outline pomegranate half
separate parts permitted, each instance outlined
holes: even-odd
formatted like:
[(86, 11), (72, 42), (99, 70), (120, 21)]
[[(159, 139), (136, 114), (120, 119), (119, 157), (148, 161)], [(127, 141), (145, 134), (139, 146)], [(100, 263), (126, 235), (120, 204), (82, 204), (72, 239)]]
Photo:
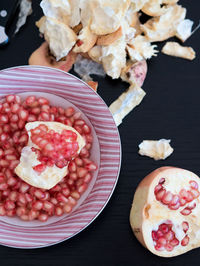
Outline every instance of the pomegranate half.
[(136, 237), (140, 242), (143, 245), (153, 253), (159, 256), (168, 257), (177, 256), (200, 246), (200, 180), (198, 176), (191, 172), (183, 169), (172, 167), (161, 167), (148, 175), (141, 181), (135, 193), (130, 214), (130, 223)]

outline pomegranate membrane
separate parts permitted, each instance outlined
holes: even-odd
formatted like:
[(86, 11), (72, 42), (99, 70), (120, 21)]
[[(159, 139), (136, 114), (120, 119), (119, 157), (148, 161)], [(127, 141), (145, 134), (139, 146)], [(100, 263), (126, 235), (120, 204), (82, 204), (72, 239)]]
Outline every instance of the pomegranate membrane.
[[(90, 159), (90, 151), (92, 147), (93, 139), (91, 129), (81, 117), (81, 113), (76, 112), (72, 106), (66, 109), (59, 107), (51, 106), (48, 100), (43, 97), (28, 96), (23, 102), (19, 95), (8, 95), (0, 104), (0, 215), (12, 217), (17, 216), (24, 221), (31, 221), (37, 219), (45, 223), (50, 216), (61, 216), (66, 213), (70, 213), (83, 193), (85, 192), (93, 176), (93, 173), (97, 168), (96, 164)], [(72, 131), (65, 130), (60, 134), (53, 131), (47, 133), (47, 128), (41, 124), (38, 128), (34, 129), (31, 135), (32, 141), (40, 148), (32, 150), (38, 154), (40, 164), (36, 165), (34, 170), (40, 173), (47, 167), (55, 166), (62, 168), (68, 165), (68, 173), (59, 183), (49, 190), (42, 189), (34, 187), (23, 181), (16, 175), (14, 171), (19, 162), (22, 149), (28, 144), (28, 135), (25, 129), (26, 123), (35, 121), (58, 122), (74, 128), (84, 139), (86, 144), (82, 149), (79, 154), (77, 153), (78, 147), (76, 136)], [(71, 138), (71, 142), (65, 142), (65, 138)]]

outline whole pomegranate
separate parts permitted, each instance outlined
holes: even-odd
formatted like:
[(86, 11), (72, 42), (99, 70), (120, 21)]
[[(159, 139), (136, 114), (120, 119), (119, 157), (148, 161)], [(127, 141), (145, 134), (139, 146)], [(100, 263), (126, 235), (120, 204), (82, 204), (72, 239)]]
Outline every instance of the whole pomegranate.
[(200, 211), (199, 197), (200, 193), (200, 180), (198, 176), (191, 172), (183, 169), (172, 167), (161, 167), (148, 175), (141, 181), (135, 193), (130, 214), (130, 223), (135, 235), (142, 245), (143, 245), (153, 253), (159, 256), (166, 257), (170, 257), (179, 255), (200, 246), (199, 242), (200, 236), (200, 221), (199, 217)]

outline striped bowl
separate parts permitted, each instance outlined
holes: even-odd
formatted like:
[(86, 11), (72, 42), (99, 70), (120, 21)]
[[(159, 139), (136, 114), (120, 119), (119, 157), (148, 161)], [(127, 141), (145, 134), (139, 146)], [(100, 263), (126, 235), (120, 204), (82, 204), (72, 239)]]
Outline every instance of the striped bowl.
[(110, 198), (113, 192), (117, 182), (120, 169), (121, 159), (121, 147), (119, 133), (112, 116), (107, 106), (97, 93), (91, 89), (88, 85), (74, 76), (60, 70), (45, 67), (33, 66), (21, 66), (0, 71), (0, 97), (10, 94), (19, 93), (25, 94), (30, 93), (40, 94), (47, 93), (53, 97), (57, 98), (61, 97), (69, 103), (75, 106), (92, 125), (98, 144), (98, 150), (100, 154), (99, 159), (99, 167), (98, 174), (95, 181), (82, 202), (78, 206), (70, 215), (66, 215), (56, 220), (52, 220), (45, 224), (29, 224), (17, 223), (12, 218), (0, 219), (0, 244), (11, 247), (20, 248), (38, 248), (53, 245), (68, 239), (79, 233), (89, 225), (101, 212)]

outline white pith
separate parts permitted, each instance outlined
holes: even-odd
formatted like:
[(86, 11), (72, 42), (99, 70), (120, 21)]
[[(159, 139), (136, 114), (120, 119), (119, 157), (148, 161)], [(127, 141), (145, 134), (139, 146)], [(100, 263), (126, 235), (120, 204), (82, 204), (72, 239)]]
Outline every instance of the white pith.
[[(160, 179), (164, 177), (166, 182), (163, 185), (166, 189), (174, 194), (178, 194), (181, 189), (184, 188), (187, 190), (190, 190), (189, 181), (193, 180), (197, 182), (200, 189), (200, 181), (198, 177), (194, 174), (186, 170), (175, 168), (168, 168), (157, 174), (156, 174), (149, 186), (139, 186), (136, 192), (134, 199), (130, 219), (133, 230), (140, 228), (140, 232), (136, 233), (136, 237), (142, 242), (142, 237), (144, 242), (143, 244), (153, 253), (160, 256), (169, 257), (178, 255), (196, 247), (200, 246), (200, 220), (198, 217), (200, 210), (199, 198), (181, 207), (177, 210), (170, 210), (167, 205), (165, 205), (161, 202), (157, 201), (154, 194), (154, 187), (158, 184)], [(166, 222), (169, 219), (173, 224), (172, 230), (174, 231), (179, 242), (187, 235), (189, 236), (190, 240), (187, 246), (182, 246), (180, 242), (178, 246), (174, 247), (173, 251), (157, 251), (154, 246), (155, 244), (152, 238), (152, 230), (158, 230), (159, 225)], [(196, 207), (193, 209), (191, 214), (186, 216), (183, 215), (179, 212), (183, 209), (196, 201)], [(182, 222), (184, 221), (188, 222), (189, 228), (185, 235), (184, 230), (182, 230)], [(139, 236), (141, 232), (142, 236)]]
[(70, 127), (58, 122), (30, 122), (32, 123), (27, 123), (25, 127), (27, 131), (29, 136), (29, 140), (27, 146), (22, 149), (20, 160), (20, 164), (16, 167), (15, 172), (19, 177), (27, 183), (35, 187), (46, 189), (49, 189), (53, 187), (62, 180), (63, 177), (67, 175), (68, 171), (68, 166), (62, 168), (58, 168), (55, 164), (53, 167), (47, 167), (43, 172), (39, 174), (35, 171), (34, 171), (33, 167), (41, 163), (37, 159), (37, 155), (30, 149), (33, 147), (38, 148), (38, 146), (33, 143), (30, 138), (31, 136), (31, 132), (30, 130), (35, 128), (42, 124), (46, 125), (50, 129), (54, 130), (56, 132), (61, 133), (63, 129), (67, 130), (71, 130), (77, 134), (77, 140), (79, 147), (78, 154), (85, 145), (85, 141), (81, 136), (74, 128)]

